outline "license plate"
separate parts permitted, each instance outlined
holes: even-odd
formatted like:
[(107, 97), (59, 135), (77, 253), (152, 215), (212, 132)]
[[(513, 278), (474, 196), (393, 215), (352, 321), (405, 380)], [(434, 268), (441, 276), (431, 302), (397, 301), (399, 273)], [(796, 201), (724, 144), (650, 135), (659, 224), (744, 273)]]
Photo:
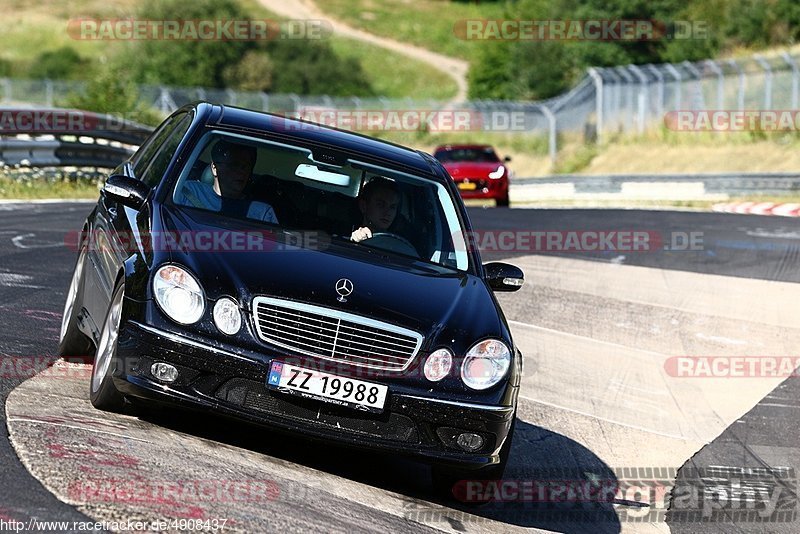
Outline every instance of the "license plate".
[(388, 390), (387, 386), (339, 376), (303, 368), (281, 362), (272, 362), (267, 382), (268, 387), (283, 392), (338, 405), (371, 412), (382, 412), (384, 407)]
[(462, 182), (458, 184), (458, 188), (461, 190), (475, 190), (477, 186), (476, 185), (475, 183), (471, 182)]

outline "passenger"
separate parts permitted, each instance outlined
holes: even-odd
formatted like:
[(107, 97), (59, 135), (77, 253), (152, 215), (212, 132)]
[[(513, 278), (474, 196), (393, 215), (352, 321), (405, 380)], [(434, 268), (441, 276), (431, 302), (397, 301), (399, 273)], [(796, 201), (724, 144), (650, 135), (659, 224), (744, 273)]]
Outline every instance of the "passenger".
[(183, 185), (181, 203), (196, 207), (222, 212), (227, 215), (254, 219), (277, 224), (278, 222), (273, 207), (266, 203), (249, 199), (246, 194), (246, 188), (250, 183), (257, 156), (256, 147), (220, 140), (212, 147), (210, 168), (214, 179), (213, 185), (197, 180), (189, 180)]
[(373, 233), (384, 232), (395, 233), (390, 230), (397, 216), (400, 200), (400, 194), (396, 184), (392, 181), (385, 178), (374, 178), (363, 187), (358, 198), (358, 204), (362, 217), (359, 227), (353, 231), (350, 238), (356, 243), (372, 237)]

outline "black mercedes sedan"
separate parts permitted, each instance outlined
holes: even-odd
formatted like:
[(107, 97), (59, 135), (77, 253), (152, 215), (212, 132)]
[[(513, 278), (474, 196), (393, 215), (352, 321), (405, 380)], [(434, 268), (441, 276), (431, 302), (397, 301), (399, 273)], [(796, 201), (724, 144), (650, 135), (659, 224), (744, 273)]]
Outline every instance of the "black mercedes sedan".
[(281, 116), (199, 102), (180, 109), (163, 122), (131, 158), (110, 174), (77, 242), (78, 256), (64, 311), (60, 341), (61, 356), (94, 355), (89, 399), (98, 410), (120, 411), (129, 403), (206, 410), (259, 425), (264, 433), (283, 431), (344, 445), (413, 456), (432, 465), (435, 486), (446, 491), (459, 479), (500, 479), (510, 453), (523, 361), (493, 292), (518, 290), (524, 275), (517, 267), (501, 263), (482, 264), (457, 187), (440, 163), (431, 155), (367, 137)]

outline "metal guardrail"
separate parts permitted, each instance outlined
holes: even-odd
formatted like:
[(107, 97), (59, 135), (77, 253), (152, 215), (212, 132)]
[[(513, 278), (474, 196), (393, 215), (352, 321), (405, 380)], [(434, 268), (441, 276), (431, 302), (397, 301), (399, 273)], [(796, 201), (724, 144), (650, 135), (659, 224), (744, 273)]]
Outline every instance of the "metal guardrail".
[(113, 168), (131, 156), (152, 131), (151, 127), (111, 116), (77, 110), (0, 108), (0, 115), (3, 119), (0, 123), (0, 165), (32, 167), (90, 167)]
[(549, 199), (585, 198), (602, 196), (626, 198), (653, 199), (686, 199), (721, 198), (731, 195), (781, 195), (791, 193), (800, 193), (800, 173), (716, 173), (712, 174), (645, 175), (567, 175), (539, 178), (516, 178), (511, 185), (511, 201), (531, 201)]

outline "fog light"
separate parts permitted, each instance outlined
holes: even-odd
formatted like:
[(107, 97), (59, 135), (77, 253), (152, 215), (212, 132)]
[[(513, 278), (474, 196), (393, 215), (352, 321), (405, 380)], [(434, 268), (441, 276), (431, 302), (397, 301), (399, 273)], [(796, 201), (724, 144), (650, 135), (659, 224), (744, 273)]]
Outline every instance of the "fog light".
[(431, 381), (439, 381), (448, 375), (452, 366), (452, 354), (446, 349), (439, 349), (434, 352), (428, 357), (424, 366), (424, 373), (426, 378)]
[(228, 335), (232, 335), (238, 332), (241, 326), (241, 314), (235, 301), (229, 298), (225, 297), (218, 300), (213, 309), (213, 318), (215, 323), (219, 330)]
[(477, 434), (473, 433), (461, 433), (457, 439), (457, 444), (463, 449), (469, 452), (473, 452), (480, 449), (483, 445), (484, 441), (483, 437)]
[(152, 375), (158, 380), (167, 383), (172, 383), (178, 378), (178, 372), (176, 368), (166, 363), (154, 363), (150, 370)]

